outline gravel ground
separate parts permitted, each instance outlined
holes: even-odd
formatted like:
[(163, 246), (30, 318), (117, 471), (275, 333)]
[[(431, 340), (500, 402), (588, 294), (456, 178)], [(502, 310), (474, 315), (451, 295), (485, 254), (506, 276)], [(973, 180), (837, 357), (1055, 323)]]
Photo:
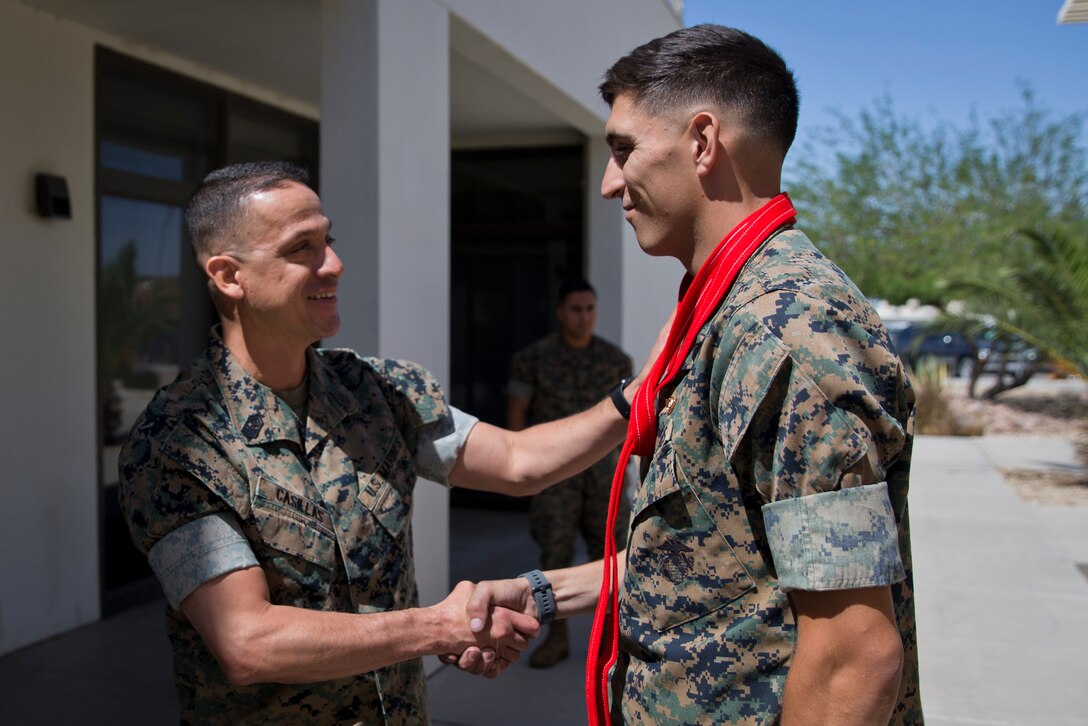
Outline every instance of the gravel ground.
[(1068, 437), (1074, 444), (1083, 471), (1074, 474), (1026, 468), (1002, 468), (1005, 479), (1021, 499), (1029, 503), (1065, 506), (1088, 506), (1088, 388), (1076, 381), (1065, 382), (1040, 379), (1025, 387), (1004, 392), (992, 401), (967, 398), (962, 382), (952, 381), (946, 390), (951, 410), (962, 419), (976, 424), (986, 434)]

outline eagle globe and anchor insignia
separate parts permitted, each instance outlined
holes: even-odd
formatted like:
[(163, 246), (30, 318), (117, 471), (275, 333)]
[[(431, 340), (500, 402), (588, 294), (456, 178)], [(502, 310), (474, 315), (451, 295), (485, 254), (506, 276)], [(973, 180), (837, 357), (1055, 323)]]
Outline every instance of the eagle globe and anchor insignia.
[(675, 584), (679, 584), (688, 578), (694, 567), (694, 560), (690, 554), (695, 550), (672, 538), (668, 538), (661, 544), (661, 571), (667, 579)]

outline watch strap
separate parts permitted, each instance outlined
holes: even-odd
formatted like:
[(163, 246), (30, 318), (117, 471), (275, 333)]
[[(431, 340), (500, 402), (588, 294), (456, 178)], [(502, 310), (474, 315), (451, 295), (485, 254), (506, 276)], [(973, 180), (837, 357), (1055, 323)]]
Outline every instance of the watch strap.
[(624, 377), (611, 391), (609, 395), (612, 401), (623, 418), (629, 420), (631, 413), (631, 406), (624, 394), (624, 390), (631, 381), (635, 379), (635, 376)]
[(538, 620), (542, 625), (551, 622), (557, 614), (557, 608), (551, 584), (539, 569), (535, 569), (517, 576), (525, 578), (529, 581), (536, 606)]

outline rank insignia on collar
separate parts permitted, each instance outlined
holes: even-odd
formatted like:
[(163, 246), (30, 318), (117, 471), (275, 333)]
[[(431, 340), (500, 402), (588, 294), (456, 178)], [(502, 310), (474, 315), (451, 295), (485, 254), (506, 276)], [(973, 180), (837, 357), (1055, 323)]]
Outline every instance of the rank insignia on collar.
[(258, 413), (254, 413), (248, 417), (240, 432), (249, 439), (253, 439), (259, 435), (263, 429), (264, 423), (262, 415)]

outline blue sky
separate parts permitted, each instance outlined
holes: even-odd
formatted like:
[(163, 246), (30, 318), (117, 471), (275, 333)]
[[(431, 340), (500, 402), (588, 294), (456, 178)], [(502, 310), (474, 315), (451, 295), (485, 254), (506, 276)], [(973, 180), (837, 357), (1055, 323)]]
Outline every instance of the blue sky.
[(929, 123), (941, 120), (965, 127), (973, 110), (983, 122), (1004, 110), (1021, 106), (1018, 80), (1029, 82), (1040, 105), (1059, 113), (1088, 112), (1088, 24), (1058, 25), (1056, 19), (1063, 0), (916, 0), (894, 3), (883, 0), (686, 0), (684, 18), (687, 26), (707, 21), (730, 25), (754, 34), (779, 51), (796, 73), (802, 96), (799, 142), (805, 139), (813, 127), (833, 123), (829, 108), (836, 108), (852, 117), (878, 97), (889, 94), (897, 111)]

